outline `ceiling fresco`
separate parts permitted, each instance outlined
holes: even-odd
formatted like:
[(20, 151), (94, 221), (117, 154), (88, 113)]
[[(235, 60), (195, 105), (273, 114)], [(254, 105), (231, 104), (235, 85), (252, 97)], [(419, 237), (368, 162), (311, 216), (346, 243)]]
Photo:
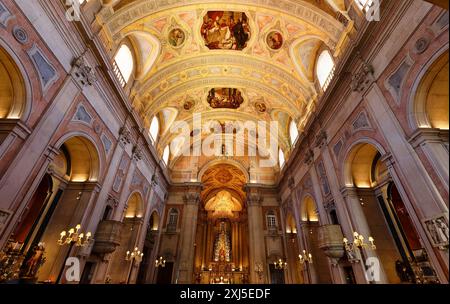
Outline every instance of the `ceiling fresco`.
[(223, 50), (242, 50), (247, 47), (247, 43), (251, 35), (251, 31), (248, 22), (248, 18), (245, 13), (241, 12), (223, 11), (216, 11), (212, 12), (208, 12), (203, 19), (203, 23), (201, 29), (201, 33), (207, 47), (212, 50), (222, 49)]
[[(289, 124), (290, 120), (296, 121), (300, 134), (316, 110), (318, 97), (322, 94), (316, 85), (314, 77), (315, 64), (320, 50), (325, 48), (338, 56), (345, 47), (351, 23), (344, 22), (337, 16), (345, 13), (344, 0), (281, 0), (277, 1), (257, 0), (229, 0), (225, 1), (195, 0), (164, 1), (160, 0), (133, 0), (124, 1), (112, 0), (110, 6), (101, 11), (97, 19), (102, 23), (101, 36), (105, 46), (113, 52), (125, 40), (131, 41), (137, 58), (140, 72), (133, 84), (133, 106), (148, 127), (152, 118), (168, 108), (175, 110), (175, 120), (182, 120), (192, 124), (192, 113), (199, 113), (211, 120), (256, 121), (264, 120), (268, 122), (283, 113), (282, 124)], [(162, 131), (159, 150), (163, 149), (176, 135)], [(287, 125), (280, 128), (280, 142), (287, 143)], [(290, 149), (289, 144), (284, 144), (283, 149)]]

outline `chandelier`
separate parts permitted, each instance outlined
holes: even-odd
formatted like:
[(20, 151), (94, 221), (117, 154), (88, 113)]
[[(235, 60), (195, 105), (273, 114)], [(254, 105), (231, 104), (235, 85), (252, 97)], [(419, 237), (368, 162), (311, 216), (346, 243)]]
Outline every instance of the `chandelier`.
[(307, 253), (306, 250), (303, 250), (303, 254), (299, 254), (299, 256), (300, 264), (302, 265), (306, 263), (312, 264), (313, 262), (312, 254), (311, 253)]
[(160, 258), (155, 261), (155, 266), (156, 268), (160, 267), (164, 268), (166, 265), (166, 260), (161, 256)]
[(287, 265), (288, 263), (284, 261), (280, 258), (279, 260), (274, 262), (275, 269), (279, 270), (283, 270), (287, 269)]

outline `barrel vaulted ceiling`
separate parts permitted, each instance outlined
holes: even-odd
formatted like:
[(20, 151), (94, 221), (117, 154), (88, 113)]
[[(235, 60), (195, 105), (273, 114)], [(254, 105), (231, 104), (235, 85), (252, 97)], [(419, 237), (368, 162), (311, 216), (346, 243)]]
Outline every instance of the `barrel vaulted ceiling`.
[[(343, 47), (350, 22), (340, 22), (337, 16), (346, 16), (344, 0), (224, 0), (220, 1), (202, 0), (111, 0), (98, 17), (103, 27), (101, 34), (108, 49), (114, 52), (125, 39), (131, 42), (137, 65), (136, 78), (131, 90), (133, 105), (149, 127), (151, 118), (158, 114), (163, 123), (161, 147), (170, 142), (173, 136), (168, 130), (168, 123), (178, 119), (192, 123), (192, 113), (201, 113), (208, 119), (223, 121), (233, 120), (244, 121), (276, 120), (283, 121), (284, 128), (280, 135), (283, 142), (288, 146), (287, 131), (289, 119), (294, 120), (301, 131), (310, 118), (321, 92), (315, 82), (315, 64), (320, 51), (327, 48), (337, 58)], [(220, 19), (224, 27), (226, 22), (237, 23), (239, 18), (245, 18), (248, 35), (245, 43), (232, 49), (225, 44), (214, 44), (214, 37), (206, 37), (203, 31), (211, 19)], [(242, 96), (237, 107), (216, 107), (208, 101), (212, 89), (220, 95), (220, 88), (236, 88)]]

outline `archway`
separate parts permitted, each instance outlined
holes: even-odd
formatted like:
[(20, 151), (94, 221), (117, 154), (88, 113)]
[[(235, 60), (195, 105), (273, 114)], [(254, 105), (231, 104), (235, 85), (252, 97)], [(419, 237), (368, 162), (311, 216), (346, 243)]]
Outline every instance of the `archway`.
[(9, 245), (13, 244), (23, 257), (20, 275), (21, 280), (28, 282), (44, 281), (57, 283), (57, 279), (62, 271), (65, 257), (69, 250), (69, 246), (59, 246), (57, 242), (61, 237), (61, 232), (83, 223), (86, 210), (92, 207), (93, 198), (96, 194), (95, 188), (100, 166), (97, 151), (93, 143), (86, 138), (79, 136), (65, 138), (59, 146), (58, 153), (50, 164), (46, 172), (36, 187), (21, 216), (23, 220), (19, 222), (11, 235)]
[(24, 113), (26, 100), (26, 93), (24, 80), (20, 71), (17, 66), (7, 52), (0, 46), (0, 119), (20, 119)]
[(417, 127), (422, 128), (431, 128), (443, 130), (449, 130), (449, 106), (448, 102), (449, 94), (449, 55), (447, 51), (437, 59), (433, 63), (426, 71), (420, 82), (414, 98), (414, 117)]
[(196, 283), (207, 284), (230, 283), (240, 284), (245, 282), (248, 277), (248, 249), (246, 243), (248, 232), (248, 226), (245, 215), (246, 211), (245, 201), (246, 197), (243, 187), (248, 181), (245, 174), (236, 166), (226, 163), (212, 165), (202, 172), (201, 177), (203, 188), (201, 195), (201, 204), (197, 226), (196, 246), (194, 267)]
[[(386, 165), (382, 160), (382, 154), (374, 145), (367, 143), (359, 143), (353, 147), (348, 155), (346, 163), (346, 181), (351, 193), (347, 197), (348, 203), (352, 208), (354, 229), (362, 229), (358, 232), (366, 238), (373, 237), (375, 241), (376, 249), (362, 249), (362, 256), (374, 256), (378, 258), (383, 268), (386, 283), (413, 283), (425, 280), (434, 280), (435, 275), (426, 257), (426, 252), (408, 212)], [(426, 273), (426, 278), (420, 273)]]
[(142, 252), (144, 253), (144, 255), (141, 264), (140, 263), (136, 284), (145, 284), (151, 280), (150, 274), (154, 266), (155, 256), (155, 251), (156, 243), (160, 229), (160, 217), (157, 211), (153, 211), (150, 217), (147, 229)]
[(108, 271), (108, 275), (111, 280), (111, 283), (120, 284), (129, 284), (131, 279), (132, 273), (138, 268), (139, 264), (133, 262), (134, 260), (129, 261), (127, 259), (135, 249), (139, 233), (143, 225), (142, 220), (144, 216), (145, 209), (144, 208), (144, 203), (141, 193), (135, 192), (130, 195), (127, 201), (127, 207), (124, 212), (124, 216), (122, 220), (123, 226), (121, 233), (121, 237), (120, 246), (117, 247), (111, 260)]
[(286, 218), (285, 231), (286, 229), (287, 261), (289, 266), (294, 265), (288, 268), (288, 276), (292, 284), (299, 284), (304, 283), (303, 270), (298, 257), (300, 250), (298, 239), (298, 228), (294, 217), (290, 211)]
[(304, 252), (298, 252), (306, 259), (310, 254), (312, 257), (312, 263), (304, 262), (304, 275), (305, 281), (311, 283), (328, 284), (332, 283), (328, 260), (323, 250), (319, 249), (319, 238), (318, 231), (321, 225), (315, 200), (311, 195), (306, 195), (303, 199), (300, 205), (301, 232), (302, 236)]

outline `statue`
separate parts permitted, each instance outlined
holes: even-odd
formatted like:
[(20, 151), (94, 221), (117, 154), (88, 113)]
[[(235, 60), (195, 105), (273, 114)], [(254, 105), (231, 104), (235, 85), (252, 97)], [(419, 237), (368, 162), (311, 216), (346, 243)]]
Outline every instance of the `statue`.
[(40, 243), (32, 249), (31, 255), (29, 259), (25, 262), (21, 271), (21, 277), (28, 278), (35, 278), (38, 272), (40, 267), (45, 263), (46, 259), (44, 256), (45, 250), (45, 245), (44, 243)]
[(426, 222), (426, 226), (429, 234), (433, 242), (434, 246), (438, 247), (447, 247), (449, 244), (449, 231), (448, 224), (444, 217), (436, 217), (438, 218), (431, 219)]

